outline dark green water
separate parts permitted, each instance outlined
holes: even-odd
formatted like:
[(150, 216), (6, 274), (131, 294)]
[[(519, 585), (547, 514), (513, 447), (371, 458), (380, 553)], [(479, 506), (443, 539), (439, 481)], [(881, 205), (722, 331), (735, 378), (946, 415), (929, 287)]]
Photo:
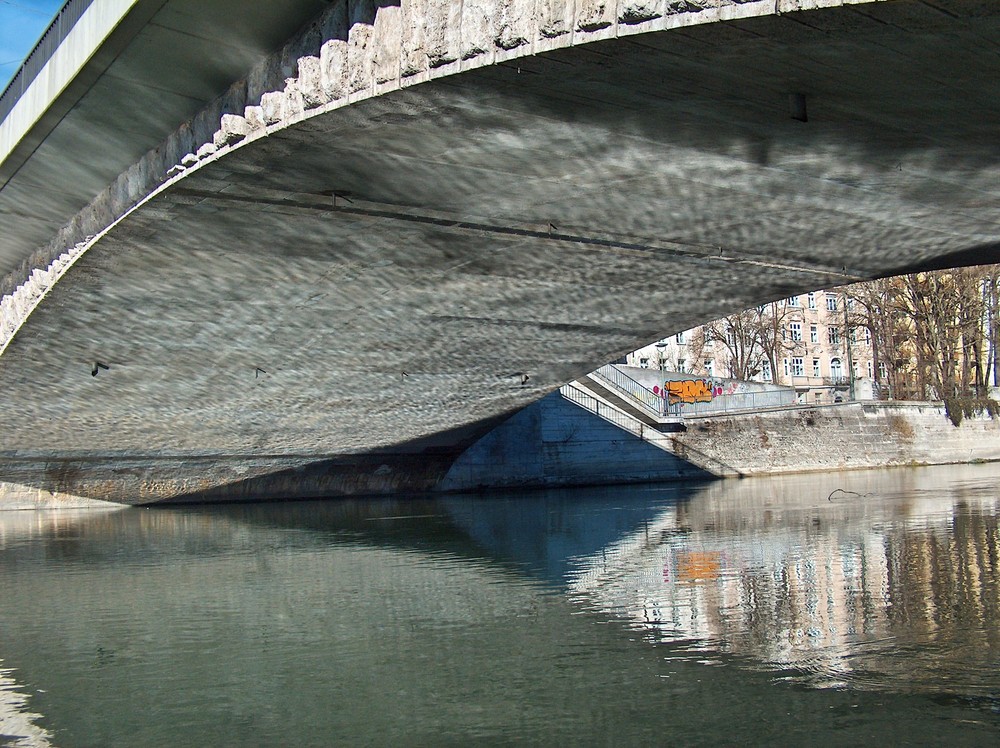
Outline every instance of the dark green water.
[(304, 503), (183, 508), (0, 513), (0, 745), (26, 746), (791, 745), (995, 745), (1000, 743), (1000, 588), (998, 584), (1000, 466), (988, 465), (736, 481), (697, 486), (635, 487), (435, 500)]

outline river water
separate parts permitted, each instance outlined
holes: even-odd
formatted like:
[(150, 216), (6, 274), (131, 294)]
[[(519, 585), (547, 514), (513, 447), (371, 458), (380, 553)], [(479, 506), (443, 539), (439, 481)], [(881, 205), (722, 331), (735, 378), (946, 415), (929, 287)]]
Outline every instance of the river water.
[(0, 746), (344, 746), (861, 744), (1000, 744), (1000, 589), (998, 585), (1000, 465), (978, 465), (740, 480), (696, 485), (646, 486), (428, 499), (0, 513)]

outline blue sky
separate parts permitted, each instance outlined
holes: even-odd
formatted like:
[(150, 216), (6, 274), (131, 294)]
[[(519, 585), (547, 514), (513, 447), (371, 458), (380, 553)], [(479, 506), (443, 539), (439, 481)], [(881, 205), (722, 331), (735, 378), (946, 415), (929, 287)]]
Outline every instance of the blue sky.
[(8, 82), (57, 12), (64, 5), (64, 0), (0, 0), (0, 91), (5, 88)]

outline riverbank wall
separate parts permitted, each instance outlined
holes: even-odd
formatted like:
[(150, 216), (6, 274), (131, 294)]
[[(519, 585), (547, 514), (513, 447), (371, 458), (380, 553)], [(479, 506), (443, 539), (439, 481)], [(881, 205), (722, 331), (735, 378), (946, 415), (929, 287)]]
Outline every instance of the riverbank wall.
[(1000, 460), (1000, 422), (987, 414), (963, 419), (959, 426), (953, 425), (940, 402), (855, 402), (821, 406), (805, 406), (752, 413), (705, 416), (687, 419), (687, 431), (673, 439), (676, 455), (707, 454), (731, 466), (741, 475), (757, 475), (781, 473), (875, 468), (895, 466), (952, 464)]
[(649, 482), (907, 466), (1000, 461), (1000, 421), (985, 415), (964, 419), (958, 427), (951, 423), (942, 404), (929, 402), (856, 402), (818, 406), (795, 406), (762, 411), (686, 417), (686, 432), (667, 434), (658, 447), (563, 399), (557, 392), (515, 415), (466, 451), (453, 466), (439, 488), (448, 491)]
[(301, 456), (246, 458), (205, 457), (160, 461), (145, 458), (43, 461), (25, 458), (1, 460), (0, 509), (45, 509), (170, 502), (190, 503), (372, 496), (413, 496), (439, 493), (709, 480), (717, 478), (907, 466), (1000, 461), (1000, 422), (982, 414), (954, 426), (939, 403), (861, 402), (819, 406), (801, 406), (686, 418), (686, 432), (636, 435), (554, 393), (512, 416), (461, 451), (413, 448), (407, 455), (382, 453), (318, 460)]
[(652, 444), (567, 400), (557, 391), (517, 413), (474, 444), (458, 458), (437, 488), (441, 491), (467, 491), (580, 486), (711, 479), (714, 475), (695, 463)]

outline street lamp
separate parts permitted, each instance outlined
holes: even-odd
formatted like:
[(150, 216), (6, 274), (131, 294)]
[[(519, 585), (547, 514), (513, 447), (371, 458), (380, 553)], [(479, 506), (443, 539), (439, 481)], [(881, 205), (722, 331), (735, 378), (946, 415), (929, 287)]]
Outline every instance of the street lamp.
[(851, 329), (849, 325), (848, 302), (848, 297), (845, 290), (843, 294), (844, 318), (844, 342), (846, 354), (848, 385), (849, 383), (849, 400), (853, 402), (855, 399), (855, 386), (853, 370), (853, 362), (851, 346)]

